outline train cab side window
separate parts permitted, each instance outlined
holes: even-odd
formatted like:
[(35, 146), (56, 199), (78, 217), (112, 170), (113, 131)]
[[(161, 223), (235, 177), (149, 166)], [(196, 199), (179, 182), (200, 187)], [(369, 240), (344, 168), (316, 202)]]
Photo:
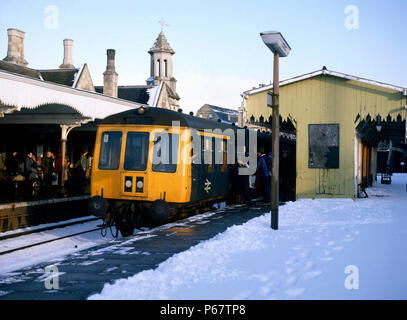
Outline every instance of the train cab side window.
[(102, 170), (115, 170), (119, 168), (121, 147), (122, 139), (122, 132), (109, 131), (102, 133), (100, 148), (100, 152), (98, 168)]
[(159, 133), (155, 135), (154, 143), (153, 156), (152, 172), (156, 172), (171, 173), (175, 173), (177, 169), (178, 156), (179, 142), (179, 135), (177, 134)]
[(146, 170), (148, 157), (149, 139), (149, 133), (145, 132), (128, 132), (127, 134), (125, 154), (124, 165), (124, 170), (137, 171), (142, 171)]

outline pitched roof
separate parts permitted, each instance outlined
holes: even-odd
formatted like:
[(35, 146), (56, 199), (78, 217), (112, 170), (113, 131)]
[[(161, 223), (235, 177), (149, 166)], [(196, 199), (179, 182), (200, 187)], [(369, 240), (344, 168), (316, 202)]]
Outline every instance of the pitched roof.
[(231, 123), (235, 122), (235, 124), (238, 120), (238, 111), (236, 110), (224, 108), (208, 104), (205, 104), (198, 110), (196, 114), (197, 116), (202, 115), (206, 118), (214, 120), (220, 120), (227, 123), (229, 122)]
[(37, 79), (43, 80), (41, 76), (41, 73), (37, 70), (26, 67), (21, 66), (16, 64), (0, 60), (0, 70), (4, 70), (10, 72), (26, 76)]
[(177, 100), (180, 100), (180, 98), (178, 94), (172, 90), (172, 89), (166, 82), (165, 85), (169, 96), (170, 97)]
[[(118, 86), (118, 98), (138, 103), (143, 104), (148, 104), (148, 103), (150, 96), (148, 90), (154, 87), (155, 86), (142, 85), (136, 86), (138, 85), (134, 86)], [(99, 93), (103, 93), (103, 86), (95, 86), (95, 91)]]
[(78, 75), (81, 69), (76, 68), (72, 69), (34, 69), (22, 66), (2, 60), (0, 60), (0, 70), (8, 71), (13, 73), (48, 82), (65, 85), (71, 87), (74, 85)]
[(54, 69), (42, 70), (38, 70), (41, 74), (45, 82), (46, 81), (47, 81), (72, 87), (75, 81), (76, 75), (79, 71), (79, 69), (75, 68), (73, 69)]
[[(321, 69), (313, 72), (298, 76), (288, 79), (280, 81), (279, 84), (281, 86), (287, 85), (296, 82), (311, 78), (316, 76), (323, 75), (328, 75), (341, 78), (360, 82), (397, 91), (401, 92), (405, 95), (407, 95), (407, 88), (405, 88), (381, 82), (347, 74), (329, 70), (325, 66)], [(245, 91), (240, 95), (243, 97), (249, 95), (254, 94), (265, 91), (267, 91), (273, 88), (272, 84), (268, 85), (262, 85), (259, 87), (254, 87), (253, 89)]]
[(149, 51), (149, 53), (158, 52), (167, 52), (173, 54), (175, 53), (171, 47), (170, 46), (167, 39), (162, 31), (161, 31), (153, 46)]

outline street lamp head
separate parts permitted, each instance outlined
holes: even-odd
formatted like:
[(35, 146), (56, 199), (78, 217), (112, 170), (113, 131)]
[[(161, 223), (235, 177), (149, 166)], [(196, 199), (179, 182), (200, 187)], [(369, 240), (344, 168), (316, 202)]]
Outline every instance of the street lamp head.
[(274, 54), (278, 53), (280, 57), (285, 57), (289, 54), (291, 49), (290, 47), (280, 32), (272, 31), (267, 31), (265, 32), (261, 32), (260, 35), (261, 36), (263, 41), (266, 45)]

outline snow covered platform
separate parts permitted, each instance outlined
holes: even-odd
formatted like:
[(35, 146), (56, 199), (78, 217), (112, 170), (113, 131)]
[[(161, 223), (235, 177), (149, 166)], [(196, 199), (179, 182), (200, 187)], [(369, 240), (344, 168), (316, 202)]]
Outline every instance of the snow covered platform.
[[(280, 223), (278, 231), (270, 229), (270, 215), (268, 208), (257, 206), (251, 207), (237, 206), (200, 215), (150, 231), (140, 232), (132, 237), (116, 240), (78, 252), (66, 257), (16, 271), (0, 274), (0, 299), (204, 299), (262, 299), (407, 299), (407, 256), (405, 247), (407, 242), (407, 174), (394, 174), (390, 185), (378, 184), (367, 190), (369, 197), (364, 199), (303, 199), (280, 206)], [(57, 273), (44, 272), (50, 268)]]
[[(66, 257), (46, 262), (16, 271), (0, 274), (0, 299), (85, 299), (90, 295), (100, 292), (106, 283), (111, 283), (115, 280), (134, 275), (145, 270), (155, 268), (161, 263), (173, 255), (187, 250), (204, 240), (209, 239), (226, 230), (231, 226), (240, 225), (255, 217), (265, 214), (269, 209), (263, 206), (251, 206), (236, 205), (192, 217), (148, 231), (142, 231), (131, 237), (115, 240), (111, 240), (107, 243), (90, 249), (74, 253)], [(50, 278), (57, 274), (59, 278)], [(8, 263), (6, 258), (2, 263)]]

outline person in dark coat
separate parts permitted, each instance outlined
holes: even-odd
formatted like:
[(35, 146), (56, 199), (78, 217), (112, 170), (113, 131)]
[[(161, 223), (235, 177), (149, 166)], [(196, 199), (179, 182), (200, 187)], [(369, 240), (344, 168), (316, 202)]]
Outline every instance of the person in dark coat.
[(24, 175), (27, 181), (31, 180), (32, 177), (34, 172), (36, 171), (36, 163), (33, 157), (33, 153), (32, 152), (28, 152), (24, 163)]
[(49, 151), (47, 151), (46, 156), (42, 159), (41, 166), (43, 174), (44, 183), (48, 195), (50, 194), (52, 182), (53, 166), (53, 161), (54, 161), (52, 153)]
[(15, 151), (7, 158), (6, 162), (6, 166), (7, 174), (10, 176), (16, 176), (19, 172), (18, 159), (18, 155), (16, 151)]
[(258, 152), (257, 173), (258, 171), (257, 176), (259, 180), (260, 189), (263, 196), (263, 201), (268, 205), (271, 201), (270, 176), (269, 169), (267, 165), (267, 156), (261, 151)]

